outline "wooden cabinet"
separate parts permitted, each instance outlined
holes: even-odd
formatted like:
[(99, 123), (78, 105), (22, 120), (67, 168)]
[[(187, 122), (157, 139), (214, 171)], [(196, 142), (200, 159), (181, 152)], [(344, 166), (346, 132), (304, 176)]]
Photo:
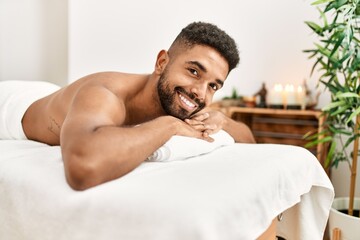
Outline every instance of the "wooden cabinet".
[[(308, 142), (302, 137), (307, 133), (311, 131), (315, 133), (321, 131), (322, 125), (324, 118), (321, 114), (321, 111), (311, 110), (289, 110), (279, 109), (257, 108), (235, 107), (219, 107), (219, 109), (234, 120), (241, 121), (248, 125), (252, 131), (257, 142), (258, 143), (264, 143), (287, 144), (305, 147), (303, 146)], [(309, 150), (315, 154), (320, 162), (323, 163), (326, 157), (326, 150), (323, 144), (314, 147)]]

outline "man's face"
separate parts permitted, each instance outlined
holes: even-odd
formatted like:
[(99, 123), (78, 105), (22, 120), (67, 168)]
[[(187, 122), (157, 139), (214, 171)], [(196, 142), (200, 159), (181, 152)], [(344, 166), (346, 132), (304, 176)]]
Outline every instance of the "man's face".
[(228, 65), (225, 59), (215, 50), (206, 46), (197, 45), (190, 49), (183, 51), (175, 56), (165, 68), (159, 79), (157, 88), (160, 101), (164, 111), (168, 114), (181, 119), (186, 119), (198, 112), (211, 103), (214, 93), (222, 87), (227, 76), (228, 72)]

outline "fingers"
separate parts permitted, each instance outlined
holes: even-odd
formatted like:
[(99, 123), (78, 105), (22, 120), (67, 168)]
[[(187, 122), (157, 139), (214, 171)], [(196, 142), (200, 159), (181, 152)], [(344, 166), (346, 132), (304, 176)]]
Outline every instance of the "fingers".
[(218, 131), (217, 128), (217, 126), (213, 124), (214, 125), (207, 125), (195, 126), (191, 126), (198, 131), (202, 132), (201, 133), (201, 138), (209, 142), (213, 142), (214, 140), (210, 135)]
[(201, 138), (209, 142), (213, 142), (215, 140), (213, 138), (209, 136), (209, 134), (205, 131), (204, 133), (203, 131), (202, 137), (204, 138)]
[(185, 122), (187, 123), (195, 129), (200, 131), (213, 130), (217, 129), (218, 126), (217, 125), (213, 123), (211, 124), (207, 124), (203, 122), (197, 121), (190, 119), (186, 119)]
[(217, 128), (212, 128), (214, 129), (207, 129), (202, 132), (205, 133), (208, 135), (211, 135), (216, 133), (221, 129)]
[(204, 140), (208, 142), (213, 142), (214, 140), (212, 137), (211, 138), (207, 132), (200, 132), (200, 134), (196, 136), (196, 138)]
[(217, 131), (217, 130), (219, 126), (215, 123), (211, 121), (210, 120), (210, 115), (207, 111), (206, 113), (204, 113), (196, 115), (189, 119), (185, 119), (185, 122), (195, 129), (199, 131), (204, 132), (206, 131), (207, 135), (211, 134)]
[(191, 120), (200, 121), (200, 122), (205, 120), (205, 119), (209, 118), (210, 114), (209, 116), (209, 113), (206, 112), (206, 113), (196, 115), (191, 118)]
[(202, 122), (190, 119), (186, 119), (185, 122), (189, 125), (195, 129), (199, 131), (203, 131), (207, 128), (205, 128), (205, 124)]
[(202, 113), (194, 116), (189, 119), (185, 119), (185, 122), (189, 125), (194, 129), (202, 133), (202, 139), (211, 142), (215, 141), (214, 140), (214, 139), (208, 136), (217, 132), (221, 129), (221, 121), (215, 116), (219, 116), (215, 114), (210, 115), (210, 114), (211, 113), (207, 112), (206, 113)]
[(192, 131), (193, 135), (194, 133), (193, 137), (195, 137), (209, 142), (213, 142), (214, 140), (211, 136), (210, 138), (208, 131), (204, 130), (205, 131), (201, 131), (197, 130), (198, 131)]
[(204, 126), (206, 130), (213, 130), (217, 129), (218, 126), (215, 124), (205, 124)]
[(205, 125), (204, 122), (198, 120), (192, 119), (185, 119), (185, 122), (192, 126)]

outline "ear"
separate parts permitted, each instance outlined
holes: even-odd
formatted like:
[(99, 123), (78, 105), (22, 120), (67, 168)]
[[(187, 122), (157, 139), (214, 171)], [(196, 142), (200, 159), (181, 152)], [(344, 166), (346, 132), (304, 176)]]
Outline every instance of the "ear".
[(158, 74), (162, 74), (162, 73), (164, 70), (169, 61), (169, 56), (167, 51), (166, 50), (162, 50), (158, 53), (155, 67), (155, 72)]

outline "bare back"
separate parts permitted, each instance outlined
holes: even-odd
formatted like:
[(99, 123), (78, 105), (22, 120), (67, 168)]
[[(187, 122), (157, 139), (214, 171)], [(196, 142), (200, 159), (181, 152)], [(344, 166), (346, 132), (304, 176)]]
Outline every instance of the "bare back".
[[(131, 101), (136, 98), (137, 94), (142, 91), (148, 79), (149, 75), (140, 75), (111, 72), (103, 72), (86, 76), (71, 84), (57, 91), (50, 95), (35, 102), (29, 107), (24, 116), (22, 122), (24, 131), (28, 139), (34, 140), (52, 145), (60, 145), (60, 131), (64, 121), (68, 114), (74, 100), (77, 97), (80, 90), (91, 87), (96, 88), (106, 88), (109, 94), (114, 96), (119, 99), (119, 106), (109, 106), (110, 102), (106, 102), (107, 107), (113, 108), (119, 110), (118, 112), (113, 112), (113, 119), (117, 119), (115, 125), (130, 124), (135, 124), (138, 120), (127, 115), (128, 109), (124, 108), (123, 111), (119, 108), (120, 105), (132, 107)], [(83, 96), (91, 100), (94, 96), (89, 95)], [(102, 102), (104, 99), (96, 99), (96, 101)], [(101, 116), (94, 116), (94, 118)], [(117, 118), (115, 115), (119, 115)]]

